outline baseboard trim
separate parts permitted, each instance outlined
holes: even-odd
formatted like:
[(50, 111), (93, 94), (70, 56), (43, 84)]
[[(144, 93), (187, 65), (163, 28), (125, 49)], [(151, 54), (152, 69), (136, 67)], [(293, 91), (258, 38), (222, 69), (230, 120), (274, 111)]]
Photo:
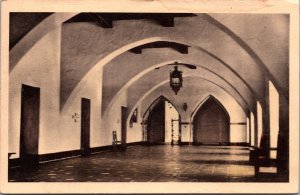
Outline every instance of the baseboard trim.
[[(58, 152), (55, 153), (41, 154), (37, 156), (38, 162), (41, 163), (47, 162), (64, 159), (82, 156), (90, 154), (90, 155), (101, 152), (110, 151), (121, 149), (125, 149), (124, 148), (120, 143), (113, 148), (113, 146), (111, 145), (95, 147), (89, 149), (83, 152), (84, 151), (78, 150), (74, 150)], [(21, 159), (19, 158), (15, 158), (17, 159), (9, 159), (9, 167), (14, 167), (21, 166)], [(128, 143), (127, 142), (126, 147), (129, 146), (144, 145), (146, 143), (144, 142), (131, 142), (133, 143)]]
[(66, 151), (54, 153), (43, 154), (39, 155), (39, 162), (49, 161), (58, 159), (67, 158), (74, 156), (78, 156), (81, 155), (81, 151), (79, 150), (73, 150), (69, 151)]
[(145, 145), (149, 146), (162, 145), (167, 145), (167, 143), (163, 142), (156, 142), (152, 143), (148, 142), (145, 142)]
[(147, 143), (145, 142), (130, 142), (132, 143), (127, 143), (126, 146), (133, 146), (140, 145), (144, 145)]
[(235, 143), (229, 143), (231, 147), (232, 146), (248, 146), (249, 148), (250, 144), (249, 143), (243, 142), (237, 142)]
[[(81, 156), (83, 155), (83, 151), (79, 150), (73, 150), (69, 151), (66, 151), (54, 153), (42, 154), (37, 157), (39, 163), (58, 160), (63, 159)], [(91, 148), (87, 151), (85, 151), (85, 154), (91, 154), (108, 151), (114, 151), (120, 149), (124, 150), (126, 148), (120, 144), (118, 144), (118, 145), (114, 147), (111, 145), (95, 147)], [(199, 145), (208, 146), (206, 145), (215, 146), (249, 146), (249, 144), (247, 143), (242, 142), (236, 143), (226, 143), (212, 144), (208, 144), (197, 142), (198, 143), (192, 142), (182, 142), (178, 145)], [(166, 145), (166, 143), (158, 143), (138, 142), (130, 142), (132, 143), (127, 143), (125, 147), (130, 146), (145, 145), (149, 146), (156, 145)], [(21, 166), (21, 161), (20, 157), (15, 159), (9, 159), (9, 167), (14, 167)]]
[(194, 142), (181, 142), (181, 145), (187, 145), (202, 146), (200, 145), (207, 146), (251, 146), (248, 143), (244, 142), (227, 143), (223, 142), (225, 143), (210, 143)]
[(192, 142), (181, 142), (180, 145), (192, 145)]

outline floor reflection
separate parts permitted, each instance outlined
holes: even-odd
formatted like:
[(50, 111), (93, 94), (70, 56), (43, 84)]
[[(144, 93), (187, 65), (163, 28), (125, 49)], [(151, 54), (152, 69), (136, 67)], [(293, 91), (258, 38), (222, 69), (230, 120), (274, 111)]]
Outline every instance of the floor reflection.
[(58, 161), (41, 164), (35, 169), (31, 170), (20, 168), (13, 168), (9, 170), (9, 181), (14, 182), (266, 182), (270, 181), (275, 182), (280, 182), (285, 180), (281, 177), (268, 176), (254, 177), (254, 167), (248, 164), (249, 152), (246, 147), (228, 146), (179, 146), (161, 145), (159, 146), (137, 146), (131, 147), (123, 152), (107, 152), (96, 154), (86, 157), (80, 157)]

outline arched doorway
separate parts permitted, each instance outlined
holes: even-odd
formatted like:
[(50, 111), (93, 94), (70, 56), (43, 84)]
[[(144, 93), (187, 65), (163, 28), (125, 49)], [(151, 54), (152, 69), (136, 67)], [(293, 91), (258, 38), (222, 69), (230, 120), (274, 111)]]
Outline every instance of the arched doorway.
[(194, 144), (229, 144), (230, 140), (230, 119), (229, 115), (226, 110), (223, 106), (217, 99), (212, 96), (210, 96), (202, 105), (197, 112), (194, 117), (193, 122), (193, 140)]
[(181, 141), (180, 116), (176, 109), (171, 102), (161, 95), (160, 97), (155, 100), (149, 107), (146, 111), (143, 117), (143, 119), (144, 141), (150, 144), (180, 144)]

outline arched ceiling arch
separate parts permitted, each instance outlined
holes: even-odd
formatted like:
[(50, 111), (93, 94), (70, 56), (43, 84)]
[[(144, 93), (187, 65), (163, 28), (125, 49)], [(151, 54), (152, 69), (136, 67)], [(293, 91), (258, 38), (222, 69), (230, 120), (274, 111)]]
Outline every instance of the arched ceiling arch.
[(143, 119), (145, 119), (146, 114), (148, 111), (152, 109), (156, 106), (158, 102), (162, 100), (167, 101), (172, 104), (172, 105), (179, 114), (178, 109), (172, 102), (173, 101), (171, 101), (166, 97), (163, 95), (161, 95), (158, 97), (153, 101), (152, 102), (146, 110), (141, 113)]
[[(226, 104), (226, 109), (230, 110), (232, 114), (235, 110), (240, 110), (238, 115), (234, 117), (235, 122), (240, 120), (248, 114), (230, 94), (223, 89), (211, 82), (201, 78), (185, 77), (185, 78), (188, 83), (188, 88), (182, 89), (183, 94), (188, 91), (193, 93), (189, 94), (186, 94), (186, 96), (176, 96), (172, 90), (170, 89), (168, 81), (164, 81), (152, 88), (148, 91), (133, 105), (128, 107), (130, 113), (139, 105), (141, 105), (141, 112), (144, 112), (149, 106), (153, 100), (157, 98), (158, 96), (163, 95), (169, 99), (173, 104), (177, 106), (177, 109), (181, 116), (183, 121), (189, 121), (193, 110), (199, 105), (199, 101), (205, 98), (209, 95), (213, 95), (219, 99), (223, 100), (222, 104)], [(182, 105), (183, 102), (187, 102), (189, 108), (185, 111), (183, 110)], [(196, 85), (190, 86), (191, 83), (200, 82), (205, 82), (205, 85)], [(188, 97), (190, 94), (193, 98), (192, 99)]]
[[(169, 77), (169, 70), (173, 70), (173, 67), (167, 65), (175, 61), (167, 61), (156, 65), (151, 66), (133, 77), (128, 76), (132, 78), (125, 84), (121, 87), (121, 84), (118, 91), (114, 95), (109, 98), (102, 98), (102, 107), (104, 114), (106, 109), (110, 109), (116, 99), (136, 82), (141, 81), (136, 86), (143, 86), (147, 87), (151, 86), (151, 81), (156, 83)], [(229, 87), (235, 91), (242, 99), (247, 105), (249, 109), (255, 106), (256, 99), (252, 98), (250, 92), (245, 91), (245, 89), (241, 89), (242, 83), (237, 82), (233, 85), (220, 75), (204, 66), (192, 63), (197, 66), (197, 70), (191, 70), (182, 66), (179, 67), (179, 69), (183, 70), (183, 76), (201, 76), (201, 74), (208, 76), (205, 78), (209, 78), (209, 75), (213, 75), (211, 79), (217, 78), (222, 81), (228, 85), (225, 87)], [(119, 76), (116, 84), (123, 83)], [(105, 87), (103, 87), (103, 94), (108, 94)], [(110, 84), (107, 88), (115, 87), (115, 85)], [(122, 69), (125, 75), (129, 74), (129, 71), (127, 74), (126, 70)], [(186, 63), (186, 61), (179, 60), (178, 62)], [(144, 78), (142, 76), (149, 74), (149, 75)], [(108, 75), (110, 73), (104, 73), (104, 75)], [(108, 102), (104, 100), (110, 100)], [(156, 69), (160, 67), (157, 71)], [(144, 84), (143, 79), (145, 82)]]
[[(155, 41), (171, 41), (191, 46), (204, 48), (215, 56), (220, 55), (219, 59), (222, 59), (224, 55), (228, 55), (227, 59), (230, 66), (243, 78), (257, 90), (257, 94), (263, 94), (264, 75), (248, 54), (237, 44), (230, 38), (215, 27), (209, 24), (199, 17), (197, 21), (194, 16), (193, 18), (188, 18), (182, 23), (172, 29), (166, 28), (144, 21), (120, 21), (113, 29), (101, 29), (91, 24), (65, 24), (62, 35), (62, 56), (61, 83), (62, 105), (80, 81), (83, 76), (96, 64), (103, 60), (121, 47), (127, 47), (129, 50), (139, 45), (133, 46), (133, 43), (144, 40), (141, 44), (145, 44), (151, 41), (147, 41), (150, 35), (159, 38)], [(131, 31), (127, 29), (134, 29), (138, 27), (144, 30), (137, 30)], [(193, 30), (188, 27), (195, 23)], [(254, 70), (250, 72), (244, 66)], [(125, 51), (118, 55), (124, 54)], [(227, 45), (225, 49), (223, 45)], [(123, 38), (125, 35), (126, 39)], [(223, 43), (219, 45), (222, 41)]]
[(53, 30), (61, 26), (63, 22), (74, 16), (78, 14), (79, 13), (70, 13), (58, 12), (60, 13), (55, 13), (49, 16), (37, 25), (31, 30), (10, 50), (9, 55), (9, 70), (12, 71), (25, 54), (39, 41), (47, 34)]
[[(127, 90), (127, 101), (129, 107), (138, 100), (138, 97), (142, 96), (147, 90), (165, 80), (169, 80), (169, 71), (175, 69), (171, 66), (164, 66), (158, 70), (154, 70), (150, 72), (143, 77), (138, 80), (130, 86)], [(231, 85), (221, 78), (214, 74), (204, 69), (199, 68), (195, 70), (193, 70), (186, 68), (182, 68), (178, 68), (183, 71), (183, 77), (189, 77), (198, 78), (198, 77), (208, 81), (214, 83), (225, 90), (233, 96), (241, 105), (245, 110), (249, 109), (253, 110), (255, 105), (255, 101), (249, 102)], [(183, 79), (183, 85), (182, 89), (185, 89), (185, 79)], [(201, 85), (200, 81), (196, 82), (195, 80), (195, 85)], [(179, 90), (178, 96), (182, 95)], [(172, 91), (170, 87), (169, 91)]]
[[(239, 36), (234, 33), (227, 27), (221, 23), (221, 18), (217, 21), (212, 17), (206, 14), (199, 14), (198, 17), (184, 18), (180, 18), (176, 19), (174, 28), (172, 28), (172, 35), (168, 29), (148, 23), (144, 21), (129, 22), (125, 21), (118, 22), (114, 28), (105, 32), (99, 28), (94, 32), (96, 37), (109, 42), (109, 44), (101, 43), (102, 49), (94, 46), (100, 43), (92, 39), (87, 40), (81, 37), (86, 35), (84, 31), (91, 27), (85, 24), (71, 37), (67, 37), (63, 36), (63, 41), (69, 41), (67, 46), (71, 46), (73, 52), (68, 52), (69, 56), (64, 53), (69, 48), (62, 47), (62, 63), (61, 88), (71, 94), (78, 85), (82, 79), (93, 66), (97, 64), (106, 64), (112, 56), (110, 54), (117, 49), (129, 43), (140, 40), (147, 37), (148, 33), (155, 36), (165, 36), (176, 41), (186, 43), (190, 42), (194, 45), (205, 49), (221, 59), (232, 67), (243, 78), (249, 83), (263, 83), (262, 80), (265, 73), (269, 73), (271, 79), (279, 90), (287, 98), (288, 87), (285, 82), (281, 82), (283, 76), (285, 81), (289, 78), (285, 71), (282, 71), (283, 74), (273, 75), (275, 71), (270, 71), (271, 67), (267, 67), (251, 47)], [(47, 18), (26, 35), (10, 52), (10, 70), (12, 70), (25, 53), (38, 41), (53, 28), (57, 28), (66, 20), (78, 13), (55, 13)], [(117, 31), (123, 28), (128, 29), (135, 29), (136, 26), (145, 26), (142, 32), (130, 31)], [(121, 34), (129, 38), (125, 41), (120, 41), (116, 38)], [(76, 46), (72, 45), (74, 37), (82, 42), (76, 42)], [(110, 34), (110, 38), (105, 40), (105, 34)], [(82, 71), (80, 67), (86, 67), (88, 71)], [(246, 69), (256, 70), (250, 74)], [(264, 20), (264, 25), (268, 25), (268, 20)], [(105, 45), (111, 45), (111, 48), (103, 47)], [(77, 25), (72, 24), (70, 30)], [(241, 64), (248, 68), (240, 68)], [(75, 69), (69, 66), (70, 64), (74, 65)], [(89, 29), (88, 33), (93, 31), (93, 29)], [(81, 56), (77, 56), (79, 50)], [(187, 37), (192, 40), (187, 41)], [(273, 29), (277, 30), (273, 25)], [(91, 45), (86, 44), (91, 42)], [(66, 81), (71, 81), (71, 84)], [(118, 33), (111, 33), (114, 31)], [(98, 63), (100, 59), (102, 62)], [(87, 36), (89, 38), (93, 36)]]
[[(192, 80), (192, 82), (194, 86), (188, 86), (184, 87), (179, 91), (178, 95), (175, 95), (171, 88), (170, 88), (168, 84), (169, 80), (165, 80), (159, 82), (153, 86), (149, 86), (150, 90), (148, 89), (141, 91), (141, 94), (134, 95), (130, 96), (127, 97), (127, 106), (130, 111), (132, 111), (138, 104), (140, 102), (148, 95), (153, 91), (154, 91), (155, 89), (158, 96), (158, 94), (163, 94), (165, 95), (176, 105), (177, 102), (182, 101), (182, 99), (191, 99), (196, 98), (199, 94), (203, 94), (200, 92), (204, 92), (212, 94), (213, 93), (217, 93), (217, 91), (222, 91), (231, 96), (243, 110), (243, 111), (246, 115), (249, 111), (249, 110), (245, 104), (241, 103), (241, 101), (237, 96), (233, 95), (231, 91), (228, 91), (228, 89), (225, 89), (216, 83), (214, 82), (201, 77), (186, 76), (184, 79)], [(185, 116), (185, 114), (182, 110), (178, 109), (180, 115)], [(205, 86), (201, 85), (202, 84), (197, 85), (197, 83), (201, 83), (206, 85)], [(135, 91), (135, 87), (133, 87), (131, 92)], [(164, 88), (160, 88), (163, 84), (165, 86)], [(197, 90), (201, 87), (201, 91)], [(158, 87), (160, 90), (157, 90)]]
[[(276, 82), (276, 87), (286, 98), (288, 97), (289, 77), (289, 24), (289, 14), (279, 14), (275, 17), (271, 14), (239, 14), (239, 18), (229, 14), (226, 15), (222, 14), (206, 14), (206, 19), (219, 28), (223, 30), (223, 32), (227, 34), (252, 56), (256, 63), (261, 66), (262, 70), (265, 71), (272, 81)], [(251, 27), (255, 26), (255, 28)]]
[(205, 99), (201, 100), (201, 101), (197, 107), (192, 111), (191, 118), (191, 123), (193, 123), (194, 118), (197, 114), (198, 112), (203, 106), (206, 102), (212, 99), (218, 104), (220, 105), (220, 106), (224, 111), (229, 118), (231, 118), (230, 115), (225, 107), (220, 101), (221, 100), (217, 100), (219, 99), (213, 96), (215, 95), (210, 95), (212, 94), (208, 95)]

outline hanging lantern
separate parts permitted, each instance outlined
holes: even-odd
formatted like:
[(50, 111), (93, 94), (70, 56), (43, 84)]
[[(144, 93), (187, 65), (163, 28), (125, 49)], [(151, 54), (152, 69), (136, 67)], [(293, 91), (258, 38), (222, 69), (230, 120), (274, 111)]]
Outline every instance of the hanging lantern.
[(170, 72), (170, 86), (175, 93), (176, 96), (178, 92), (182, 86), (182, 71), (179, 71), (176, 65), (174, 68), (174, 71)]

